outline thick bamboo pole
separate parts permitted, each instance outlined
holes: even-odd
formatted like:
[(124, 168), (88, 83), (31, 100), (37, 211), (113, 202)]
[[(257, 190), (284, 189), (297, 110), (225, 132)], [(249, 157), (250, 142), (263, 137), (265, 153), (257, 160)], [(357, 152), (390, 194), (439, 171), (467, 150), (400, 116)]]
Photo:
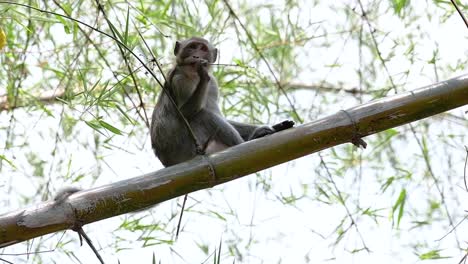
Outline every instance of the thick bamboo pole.
[(256, 140), (239, 145), (209, 156), (197, 157), (190, 161), (141, 176), (88, 190), (81, 191), (71, 195), (63, 204), (47, 201), (34, 206), (8, 213), (0, 216), (0, 248), (43, 235), (73, 227), (76, 224), (86, 224), (147, 207), (188, 193), (221, 184), (293, 159), (353, 140), (358, 135), (362, 137), (411, 122), (468, 104), (468, 74), (409, 92), (370, 102), (329, 116), (307, 124)]

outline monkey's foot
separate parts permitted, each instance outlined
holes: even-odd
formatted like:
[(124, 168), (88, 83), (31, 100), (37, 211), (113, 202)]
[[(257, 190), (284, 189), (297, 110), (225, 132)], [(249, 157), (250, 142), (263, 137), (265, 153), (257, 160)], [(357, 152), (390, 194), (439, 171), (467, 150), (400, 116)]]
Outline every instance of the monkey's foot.
[(295, 124), (295, 122), (291, 120), (286, 120), (272, 126), (272, 127), (275, 131), (276, 132), (282, 131), (283, 130), (288, 129), (294, 126)]

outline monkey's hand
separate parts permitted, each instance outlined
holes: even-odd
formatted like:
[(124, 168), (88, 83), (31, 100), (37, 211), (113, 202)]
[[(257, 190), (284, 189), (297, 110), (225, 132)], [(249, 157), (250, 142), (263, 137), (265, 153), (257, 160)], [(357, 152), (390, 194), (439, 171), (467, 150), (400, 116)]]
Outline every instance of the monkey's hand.
[(277, 132), (293, 127), (295, 123), (291, 120), (286, 120), (272, 126), (276, 133)]
[(201, 60), (196, 63), (197, 67), (197, 72), (201, 80), (209, 81), (210, 79), (209, 75), (207, 71), (206, 66), (208, 65), (208, 61), (204, 60)]

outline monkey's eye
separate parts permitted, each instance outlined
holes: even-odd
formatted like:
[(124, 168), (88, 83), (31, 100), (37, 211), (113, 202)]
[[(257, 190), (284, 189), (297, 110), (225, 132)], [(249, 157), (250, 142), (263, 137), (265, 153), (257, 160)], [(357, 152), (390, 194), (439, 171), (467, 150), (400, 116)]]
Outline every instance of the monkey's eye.
[(196, 46), (198, 46), (194, 43), (191, 44), (186, 48), (191, 49), (196, 49)]
[(207, 46), (205, 46), (203, 45), (201, 49), (202, 51), (207, 52), (208, 50)]

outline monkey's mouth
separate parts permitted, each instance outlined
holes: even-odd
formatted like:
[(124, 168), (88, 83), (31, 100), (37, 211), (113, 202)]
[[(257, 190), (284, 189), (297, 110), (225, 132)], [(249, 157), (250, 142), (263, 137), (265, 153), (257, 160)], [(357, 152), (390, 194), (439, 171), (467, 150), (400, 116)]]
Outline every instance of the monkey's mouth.
[(185, 58), (182, 63), (178, 64), (181, 66), (185, 66), (189, 65), (191, 66), (195, 66), (199, 64), (203, 65), (201, 66), (206, 66), (208, 65), (208, 61), (205, 59), (195, 58), (187, 57), (189, 58)]

